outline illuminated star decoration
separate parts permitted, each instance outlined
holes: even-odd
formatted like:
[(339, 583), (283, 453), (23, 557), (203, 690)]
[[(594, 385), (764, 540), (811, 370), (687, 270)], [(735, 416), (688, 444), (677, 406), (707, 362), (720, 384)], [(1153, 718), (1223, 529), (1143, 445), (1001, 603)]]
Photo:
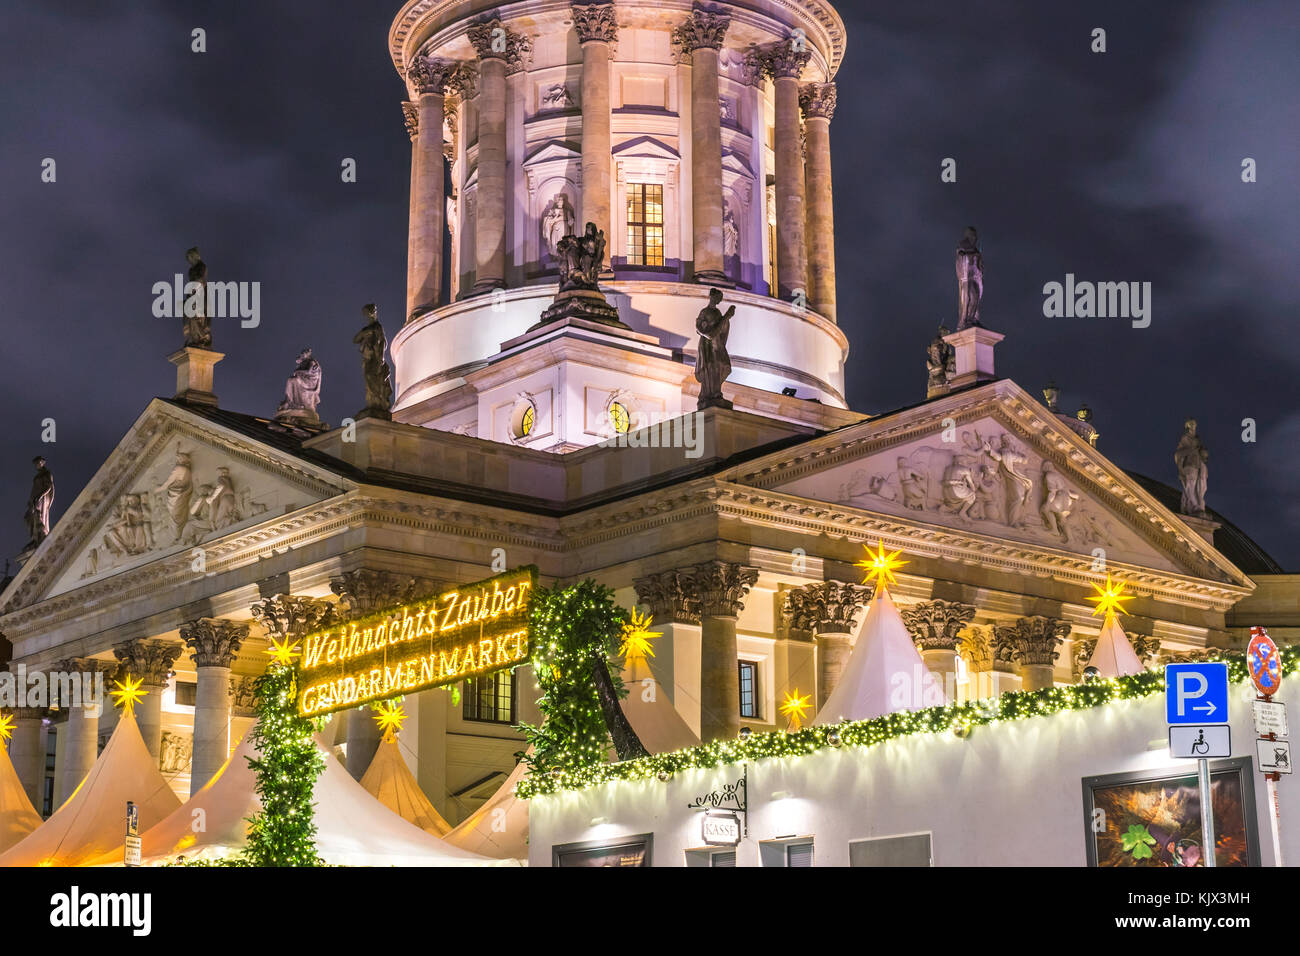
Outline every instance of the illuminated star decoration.
[(1108, 616), (1116, 611), (1122, 614), (1128, 613), (1122, 605), (1123, 601), (1132, 600), (1132, 595), (1124, 595), (1125, 582), (1113, 583), (1108, 572), (1105, 587), (1097, 584), (1092, 585), (1097, 594), (1087, 599), (1097, 604), (1092, 614)]
[(811, 708), (811, 695), (800, 695), (796, 687), (792, 693), (787, 693), (779, 709), (780, 713), (790, 720), (790, 730), (797, 730), (802, 726), (802, 722)]
[(868, 556), (866, 560), (857, 562), (856, 566), (866, 569), (863, 580), (864, 584), (870, 583), (874, 578), (879, 588), (896, 582), (893, 571), (909, 562), (897, 559), (902, 550), (886, 554), (883, 547), (883, 542), (878, 542), (878, 551), (874, 553), (865, 544)]
[(381, 702), (375, 708), (376, 712), (375, 719), (381, 728), (385, 740), (392, 740), (400, 730), (403, 722), (406, 718), (406, 714), (400, 704), (395, 701), (390, 700)]
[(143, 678), (133, 680), (128, 672), (121, 681), (114, 681), (115, 690), (110, 692), (114, 705), (121, 708), (124, 716), (132, 716), (134, 712), (134, 706), (148, 693), (142, 689)]
[(628, 665), (636, 661), (644, 661), (646, 657), (653, 657), (654, 653), (651, 644), (652, 639), (662, 636), (660, 632), (650, 631), (653, 621), (651, 614), (640, 615), (634, 608), (631, 613), (631, 620), (623, 626), (622, 643), (618, 652)]
[(14, 721), (14, 717), (10, 715), (0, 715), (0, 740), (11, 740)]
[(287, 635), (281, 642), (272, 637), (271, 641), (272, 647), (264, 652), (272, 657), (272, 663), (284, 666), (292, 666), (295, 658), (300, 654), (297, 641), (291, 641)]

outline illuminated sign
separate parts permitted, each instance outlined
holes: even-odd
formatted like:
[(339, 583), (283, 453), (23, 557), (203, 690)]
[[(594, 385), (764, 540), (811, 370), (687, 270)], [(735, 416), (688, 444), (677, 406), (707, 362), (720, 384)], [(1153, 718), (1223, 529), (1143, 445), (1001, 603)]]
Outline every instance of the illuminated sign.
[(303, 640), (299, 682), (298, 713), (310, 718), (504, 669), (526, 662), (530, 651), (529, 615), (537, 568), (528, 566), (411, 604), (399, 606), (308, 635)]

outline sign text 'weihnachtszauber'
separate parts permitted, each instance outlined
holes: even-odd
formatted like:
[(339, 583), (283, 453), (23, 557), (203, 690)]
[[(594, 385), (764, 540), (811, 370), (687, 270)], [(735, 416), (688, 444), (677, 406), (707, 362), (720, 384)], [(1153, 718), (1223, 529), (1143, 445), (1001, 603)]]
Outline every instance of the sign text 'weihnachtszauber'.
[(380, 612), (308, 635), (303, 641), (299, 683), (298, 712), (310, 718), (512, 667), (527, 661), (530, 647), (529, 612), (537, 572), (531, 565), (470, 585), (451, 589), (438, 596)]

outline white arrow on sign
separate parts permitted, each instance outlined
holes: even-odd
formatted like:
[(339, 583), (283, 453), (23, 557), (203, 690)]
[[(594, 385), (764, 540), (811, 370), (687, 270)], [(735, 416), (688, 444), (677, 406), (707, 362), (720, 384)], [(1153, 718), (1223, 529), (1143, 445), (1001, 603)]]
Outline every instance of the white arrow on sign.
[(1202, 711), (1206, 712), (1207, 716), (1212, 716), (1217, 709), (1212, 701), (1204, 705), (1194, 705), (1191, 710), (1198, 711)]

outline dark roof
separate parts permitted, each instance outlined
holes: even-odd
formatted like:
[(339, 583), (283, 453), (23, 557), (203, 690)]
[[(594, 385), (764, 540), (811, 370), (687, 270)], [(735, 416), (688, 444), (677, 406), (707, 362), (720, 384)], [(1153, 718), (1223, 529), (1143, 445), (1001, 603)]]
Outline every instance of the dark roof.
[[(1214, 547), (1238, 568), (1248, 574), (1278, 574), (1285, 573), (1283, 568), (1254, 541), (1232, 522), (1213, 509), (1208, 509), (1210, 518), (1221, 525), (1214, 533)], [(1149, 477), (1130, 471), (1128, 475), (1174, 514), (1179, 514), (1182, 498), (1181, 491)]]

